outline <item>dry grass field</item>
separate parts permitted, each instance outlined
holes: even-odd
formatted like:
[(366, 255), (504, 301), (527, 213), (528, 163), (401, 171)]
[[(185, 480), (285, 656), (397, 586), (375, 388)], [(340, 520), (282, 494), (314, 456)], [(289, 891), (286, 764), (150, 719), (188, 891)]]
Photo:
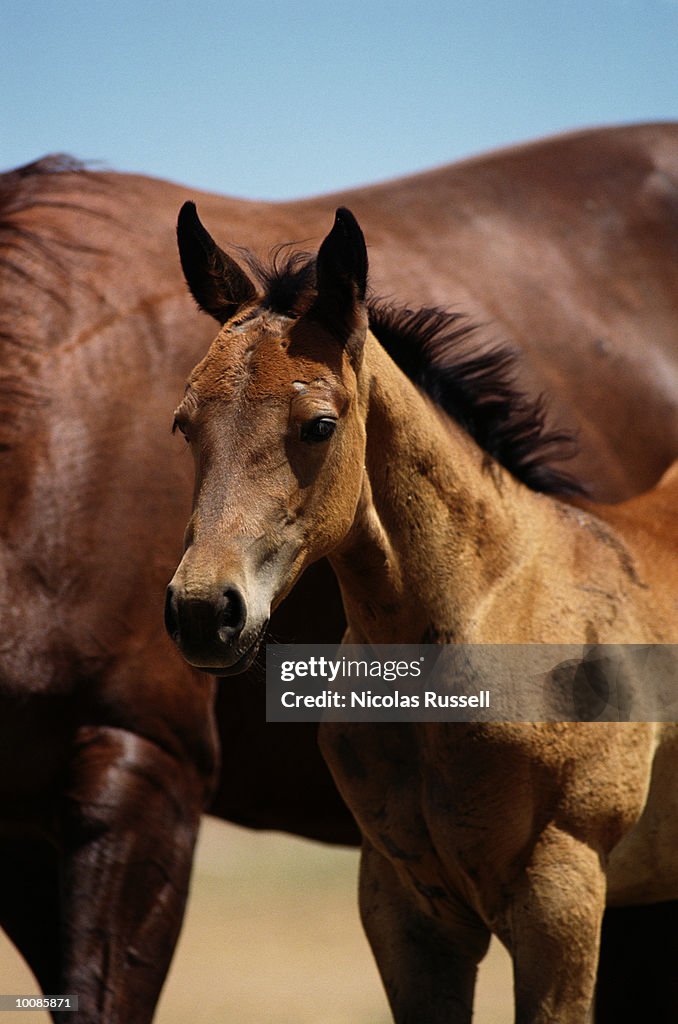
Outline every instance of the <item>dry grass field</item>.
[[(370, 953), (359, 924), (356, 903), (357, 854), (273, 833), (255, 833), (206, 819), (200, 839), (187, 919), (155, 1022), (161, 1024), (309, 1024), (388, 1024), (391, 1019)], [(512, 1020), (510, 964), (504, 951), (494, 945), (481, 970), (474, 1024), (509, 1024)], [(9, 942), (0, 938), (0, 994), (37, 994), (36, 984)], [(23, 1024), (48, 1024), (47, 1014), (27, 1010), (14, 1020)]]

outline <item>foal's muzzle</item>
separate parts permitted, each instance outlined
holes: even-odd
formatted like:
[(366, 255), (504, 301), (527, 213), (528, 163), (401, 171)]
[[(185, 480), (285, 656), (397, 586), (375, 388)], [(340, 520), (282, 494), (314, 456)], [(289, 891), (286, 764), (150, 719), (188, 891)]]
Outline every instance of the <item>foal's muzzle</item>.
[(165, 607), (165, 623), (167, 631), (188, 662), (196, 667), (212, 670), (242, 670), (257, 651), (241, 650), (239, 643), (247, 622), (247, 608), (244, 596), (238, 587), (230, 584), (210, 598), (188, 596), (171, 582), (167, 589)]

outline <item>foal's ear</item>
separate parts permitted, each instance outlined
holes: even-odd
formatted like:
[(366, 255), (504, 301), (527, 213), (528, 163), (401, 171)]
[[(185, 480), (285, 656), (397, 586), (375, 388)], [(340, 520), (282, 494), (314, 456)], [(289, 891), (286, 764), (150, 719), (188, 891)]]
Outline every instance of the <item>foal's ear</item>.
[(317, 296), (307, 316), (320, 323), (349, 347), (363, 344), (366, 323), (365, 298), (367, 283), (368, 261), (364, 235), (356, 219), (347, 208), (337, 208), (332, 229), (320, 246), (316, 262)]
[(249, 278), (234, 260), (221, 250), (201, 223), (194, 202), (185, 202), (180, 211), (177, 226), (177, 237), (181, 264), (189, 288), (199, 307), (223, 324), (233, 316), (241, 306), (254, 301), (257, 295), (255, 287)]
[(363, 233), (354, 215), (347, 208), (339, 207), (336, 212), (333, 228), (321, 244), (317, 258), (317, 280), (319, 293), (344, 290), (348, 292), (352, 300), (363, 301), (366, 293), (368, 264), (367, 251)]

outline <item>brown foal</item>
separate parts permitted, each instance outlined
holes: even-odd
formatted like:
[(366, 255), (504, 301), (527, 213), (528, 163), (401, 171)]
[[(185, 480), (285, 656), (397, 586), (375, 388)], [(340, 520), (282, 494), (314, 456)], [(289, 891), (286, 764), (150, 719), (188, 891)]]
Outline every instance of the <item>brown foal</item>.
[[(567, 491), (568, 477), (542, 467), (558, 440), (543, 427), (543, 412), (509, 391), (505, 352), (482, 352), (439, 311), (388, 313), (367, 299), (367, 254), (362, 233), (350, 211), (341, 209), (314, 262), (291, 262), (286, 272), (254, 280), (206, 234), (191, 203), (180, 213), (179, 238), (183, 269), (196, 301), (224, 325), (207, 354), (193, 371), (175, 421), (192, 447), (196, 468), (195, 496), (184, 555), (169, 590), (168, 629), (189, 663), (224, 675), (241, 672), (252, 662), (270, 615), (308, 565), (327, 555), (340, 584), (351, 642), (416, 643), (432, 637), (463, 643), (678, 643), (678, 474), (674, 465), (651, 493), (611, 508), (534, 491)], [(516, 1019), (523, 1024), (584, 1024), (592, 1013), (601, 923), (606, 903), (649, 902), (678, 898), (675, 797), (667, 780), (678, 749), (678, 726), (641, 723), (367, 725), (329, 722), (321, 726), (322, 751), (364, 835), (360, 893), (363, 919), (397, 1022), (470, 1022), (475, 971), (493, 932), (502, 938), (515, 960)], [(451, 399), (439, 395), (436, 354), (446, 353)], [(454, 400), (467, 402), (459, 423), (432, 402), (432, 394), (453, 414)]]

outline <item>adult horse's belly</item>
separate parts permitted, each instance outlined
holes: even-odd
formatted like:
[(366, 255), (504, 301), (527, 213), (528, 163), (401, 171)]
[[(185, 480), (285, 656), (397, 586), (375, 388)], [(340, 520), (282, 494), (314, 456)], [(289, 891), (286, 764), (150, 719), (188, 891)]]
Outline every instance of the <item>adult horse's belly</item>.
[(659, 727), (657, 748), (654, 758), (648, 796), (644, 810), (637, 823), (616, 846), (610, 855), (608, 869), (608, 904), (613, 905), (625, 905), (651, 903), (678, 899), (678, 723)]

